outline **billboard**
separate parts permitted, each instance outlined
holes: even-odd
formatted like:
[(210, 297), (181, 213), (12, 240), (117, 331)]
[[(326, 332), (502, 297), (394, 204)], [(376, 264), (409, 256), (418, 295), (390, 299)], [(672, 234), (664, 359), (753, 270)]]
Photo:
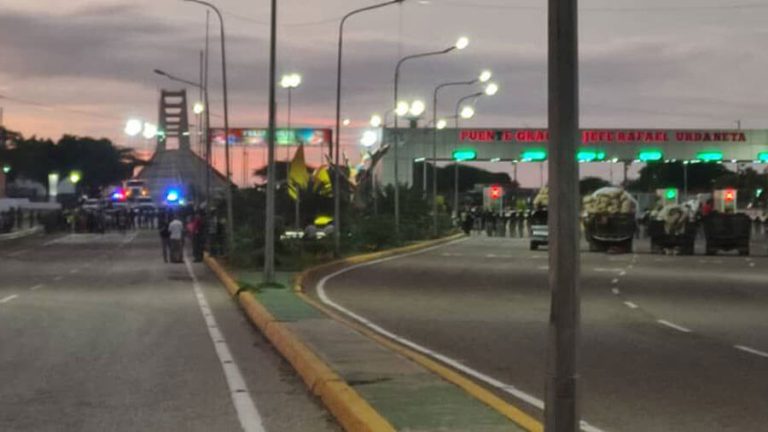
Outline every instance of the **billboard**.
[[(297, 146), (301, 144), (308, 146), (330, 146), (332, 142), (332, 134), (331, 129), (299, 128), (287, 129), (281, 128), (276, 130), (276, 146)], [(267, 135), (268, 129), (264, 128), (229, 128), (229, 142), (230, 146), (267, 147)], [(221, 146), (225, 144), (224, 138), (225, 132), (223, 128), (211, 128), (211, 135), (212, 145)]]

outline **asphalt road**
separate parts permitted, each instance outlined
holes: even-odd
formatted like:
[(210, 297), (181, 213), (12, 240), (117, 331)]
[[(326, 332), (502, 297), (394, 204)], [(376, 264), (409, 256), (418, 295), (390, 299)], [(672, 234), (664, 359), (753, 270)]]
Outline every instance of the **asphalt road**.
[[(768, 431), (768, 289), (765, 256), (748, 258), (733, 256), (663, 256), (646, 254), (612, 255), (584, 253), (582, 257), (582, 320), (580, 369), (583, 417), (588, 423), (586, 430), (639, 432)], [(429, 251), (358, 268), (329, 279), (323, 287), (328, 300), (427, 350), (433, 355), (441, 355), (519, 407), (542, 419), (549, 309), (547, 251), (531, 252), (523, 240), (476, 237)]]
[[(254, 423), (261, 422), (266, 431), (338, 431), (334, 421), (307, 391), (300, 379), (251, 325), (207, 269), (200, 264), (192, 264), (190, 273), (185, 264), (163, 264), (155, 232), (136, 236), (115, 234), (45, 237), (0, 243), (0, 431), (223, 431), (258, 430)], [(211, 317), (216, 322), (218, 333), (212, 333)]]

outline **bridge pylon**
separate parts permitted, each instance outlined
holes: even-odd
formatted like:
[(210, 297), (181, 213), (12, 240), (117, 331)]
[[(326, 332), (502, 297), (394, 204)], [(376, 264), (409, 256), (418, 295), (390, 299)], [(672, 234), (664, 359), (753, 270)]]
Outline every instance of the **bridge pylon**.
[(159, 105), (159, 113), (158, 128), (159, 132), (157, 138), (156, 152), (162, 152), (166, 150), (169, 140), (177, 142), (178, 149), (191, 151), (186, 90), (174, 91), (162, 90)]

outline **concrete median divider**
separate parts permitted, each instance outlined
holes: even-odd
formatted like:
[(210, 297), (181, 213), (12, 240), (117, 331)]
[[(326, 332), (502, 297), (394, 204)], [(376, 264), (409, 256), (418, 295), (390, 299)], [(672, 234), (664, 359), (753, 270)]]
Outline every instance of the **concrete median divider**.
[[(397, 357), (394, 361), (410, 363), (413, 367), (398, 363), (394, 380), (403, 378), (399, 384), (377, 376), (373, 380), (381, 379), (383, 389), (370, 384), (352, 384), (376, 371), (362, 369), (348, 370), (359, 352), (347, 352), (335, 361), (325, 344), (318, 342), (307, 329), (323, 325), (317, 322), (305, 323), (305, 327), (276, 319), (267, 307), (251, 292), (241, 291), (238, 283), (219, 262), (206, 256), (206, 262), (232, 295), (237, 297), (245, 313), (295, 369), (310, 390), (317, 395), (345, 430), (357, 432), (407, 430), (436, 430), (457, 431), (472, 430), (475, 425), (489, 431), (543, 431), (541, 423), (460, 373), (426, 356), (374, 332), (370, 329), (311, 298), (303, 292), (325, 276), (350, 266), (419, 251), (461, 239), (461, 234), (436, 240), (422, 242), (400, 248), (349, 257), (308, 269), (298, 275), (294, 280), (292, 297), (325, 319), (361, 339), (351, 342), (346, 339), (347, 346), (373, 345), (361, 350), (373, 354), (376, 360), (372, 363), (380, 366), (378, 354)], [(429, 408), (430, 402), (422, 399), (425, 391), (436, 393), (436, 406)], [(403, 404), (423, 404), (424, 414), (415, 414)], [(446, 417), (437, 421), (423, 417)], [(296, 332), (308, 338), (304, 340)]]
[(223, 283), (232, 296), (237, 296), (238, 300), (250, 319), (295, 369), (312, 392), (319, 397), (344, 429), (348, 431), (373, 432), (394, 432), (395, 428), (366, 402), (363, 398), (297, 337), (274, 318), (270, 312), (249, 292), (239, 292), (240, 287), (231, 275), (213, 258), (205, 256), (205, 262)]

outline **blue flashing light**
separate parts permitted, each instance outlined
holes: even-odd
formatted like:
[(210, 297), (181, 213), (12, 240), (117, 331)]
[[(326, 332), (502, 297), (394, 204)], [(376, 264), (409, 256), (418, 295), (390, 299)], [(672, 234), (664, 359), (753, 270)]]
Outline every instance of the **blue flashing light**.
[(167, 192), (166, 197), (166, 201), (172, 203), (176, 202), (180, 200), (180, 195), (179, 191), (172, 189)]

